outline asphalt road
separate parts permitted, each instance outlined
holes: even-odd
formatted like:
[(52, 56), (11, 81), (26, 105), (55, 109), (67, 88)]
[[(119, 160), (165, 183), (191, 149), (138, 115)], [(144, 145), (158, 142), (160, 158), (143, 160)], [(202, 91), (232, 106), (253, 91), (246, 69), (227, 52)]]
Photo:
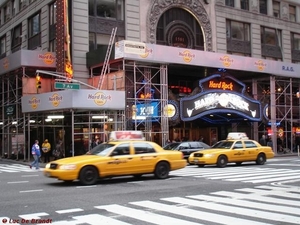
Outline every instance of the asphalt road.
[(300, 224), (300, 172), (300, 158), (295, 157), (274, 158), (265, 165), (259, 166), (252, 163), (240, 166), (231, 165), (225, 168), (209, 167), (199, 168), (195, 166), (188, 166), (184, 169), (172, 172), (168, 180), (158, 180), (149, 175), (137, 180), (131, 177), (116, 178), (99, 181), (95, 186), (81, 186), (77, 181), (69, 184), (50, 178), (44, 177), (42, 171), (31, 170), (26, 166), (14, 161), (4, 160), (0, 161), (0, 224), (50, 224), (73, 225), (94, 224), (127, 225), (131, 224), (138, 225), (158, 224), (163, 225), (194, 225), (205, 224), (209, 225), (222, 224), (264, 225), (271, 224), (281, 225)]

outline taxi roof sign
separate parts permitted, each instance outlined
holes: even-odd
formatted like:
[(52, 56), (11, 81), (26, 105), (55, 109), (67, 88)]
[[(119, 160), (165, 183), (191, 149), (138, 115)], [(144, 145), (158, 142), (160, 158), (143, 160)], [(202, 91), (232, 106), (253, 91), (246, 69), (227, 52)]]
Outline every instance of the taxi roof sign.
[(228, 132), (227, 139), (227, 140), (232, 139), (249, 139), (246, 133), (242, 132), (230, 132), (229, 134)]
[(133, 130), (135, 131), (113, 131), (110, 133), (110, 137), (109, 140), (112, 141), (116, 141), (133, 140), (145, 140), (145, 139), (144, 135), (142, 131), (137, 131)]

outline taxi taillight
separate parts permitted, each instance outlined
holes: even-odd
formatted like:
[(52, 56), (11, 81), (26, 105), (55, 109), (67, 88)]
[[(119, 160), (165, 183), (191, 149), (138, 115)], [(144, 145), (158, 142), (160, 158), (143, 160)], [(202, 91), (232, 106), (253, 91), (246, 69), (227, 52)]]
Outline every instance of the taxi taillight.
[(181, 151), (182, 155), (182, 159), (184, 159), (184, 153), (182, 152)]

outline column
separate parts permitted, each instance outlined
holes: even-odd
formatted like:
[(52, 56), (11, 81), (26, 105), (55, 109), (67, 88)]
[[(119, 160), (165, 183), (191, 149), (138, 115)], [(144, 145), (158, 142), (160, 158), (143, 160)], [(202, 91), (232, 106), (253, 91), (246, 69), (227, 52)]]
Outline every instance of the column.
[(267, 15), (269, 16), (273, 16), (273, 4), (272, 0), (267, 0)]
[(277, 134), (276, 117), (276, 89), (275, 76), (270, 76), (270, 104), (269, 111), (271, 114), (271, 124), (272, 136), (273, 150), (276, 155), (277, 153)]
[(241, 7), (240, 0), (234, 0), (234, 7), (240, 9)]

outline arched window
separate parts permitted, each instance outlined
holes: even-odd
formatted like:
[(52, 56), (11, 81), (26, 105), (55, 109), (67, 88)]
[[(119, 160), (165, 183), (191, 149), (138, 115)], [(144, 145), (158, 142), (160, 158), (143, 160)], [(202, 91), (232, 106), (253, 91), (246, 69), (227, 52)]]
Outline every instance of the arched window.
[(156, 42), (157, 44), (173, 46), (193, 49), (204, 50), (204, 40), (202, 30), (198, 22), (192, 14), (185, 10), (180, 8), (174, 8), (167, 10), (160, 18), (156, 30)]

